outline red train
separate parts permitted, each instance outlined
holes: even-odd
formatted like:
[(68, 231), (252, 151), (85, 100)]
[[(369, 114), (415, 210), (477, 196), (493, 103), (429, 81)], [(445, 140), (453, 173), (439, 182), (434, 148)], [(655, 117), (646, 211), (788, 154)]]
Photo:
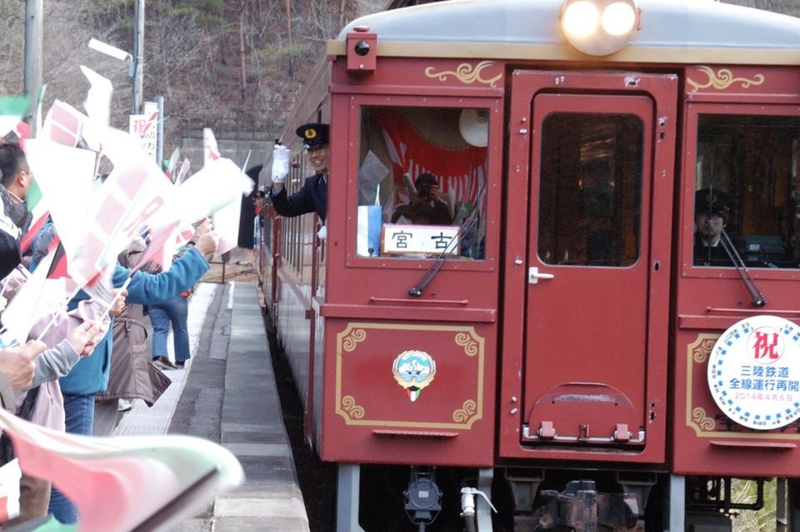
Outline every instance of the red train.
[[(800, 531), (800, 187), (800, 20), (788, 16), (702, 0), (454, 0), (382, 12), (352, 22), (328, 45), (327, 54), (281, 140), (295, 152), (290, 192), (308, 175), (295, 127), (310, 121), (330, 122), (331, 161), (326, 240), (317, 237), (320, 220), (313, 214), (292, 218), (265, 216), (260, 257), (264, 291), (306, 409), (308, 440), (324, 461), (338, 463), (337, 530), (614, 530), (728, 531), (737, 513), (764, 507), (763, 486), (777, 479), (776, 528)], [(736, 479), (755, 479), (756, 500), (744, 503), (735, 498)], [(439, 208), (442, 215), (419, 214), (420, 204)]]

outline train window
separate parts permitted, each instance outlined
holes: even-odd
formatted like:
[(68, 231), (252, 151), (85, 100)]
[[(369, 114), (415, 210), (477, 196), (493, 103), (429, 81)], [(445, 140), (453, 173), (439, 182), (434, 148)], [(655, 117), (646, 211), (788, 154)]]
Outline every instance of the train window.
[(481, 260), (485, 259), (487, 168), (488, 110), (471, 108), (364, 106), (361, 113), (360, 162), (358, 175), (357, 254), (362, 257), (435, 258), (444, 255), (467, 260)]
[(633, 265), (639, 257), (642, 176), (643, 124), (635, 115), (614, 114), (552, 113), (544, 119), (542, 131), (538, 250), (539, 257), (546, 264), (622, 267)]
[(798, 172), (800, 153), (800, 116), (783, 116), (702, 114), (698, 118), (698, 141), (695, 178), (694, 225), (694, 265), (699, 266), (726, 267), (741, 266), (771, 268), (796, 268), (800, 259), (800, 216)]

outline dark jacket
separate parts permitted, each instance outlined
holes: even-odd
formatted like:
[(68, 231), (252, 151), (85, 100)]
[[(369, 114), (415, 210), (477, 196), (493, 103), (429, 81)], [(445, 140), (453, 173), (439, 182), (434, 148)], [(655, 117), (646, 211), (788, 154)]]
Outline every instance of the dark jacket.
[(302, 188), (289, 197), (284, 186), (279, 193), (274, 194), (272, 191), (270, 195), (274, 207), (277, 213), (283, 216), (289, 217), (293, 217), (312, 212), (316, 212), (322, 221), (325, 221), (327, 213), (327, 183), (322, 174), (317, 174), (306, 179)]

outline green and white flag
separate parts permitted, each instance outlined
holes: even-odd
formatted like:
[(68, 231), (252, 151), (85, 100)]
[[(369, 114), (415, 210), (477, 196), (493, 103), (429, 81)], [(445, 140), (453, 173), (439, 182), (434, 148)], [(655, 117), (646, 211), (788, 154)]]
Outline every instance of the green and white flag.
[(27, 112), (29, 105), (29, 96), (0, 96), (0, 137), (5, 137), (9, 132), (17, 130), (18, 126)]

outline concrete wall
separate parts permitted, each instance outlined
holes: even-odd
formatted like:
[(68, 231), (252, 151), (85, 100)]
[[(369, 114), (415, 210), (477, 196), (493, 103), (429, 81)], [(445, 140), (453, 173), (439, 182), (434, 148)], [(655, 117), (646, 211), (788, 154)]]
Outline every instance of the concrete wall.
[[(256, 133), (249, 135), (238, 132), (235, 138), (225, 138), (224, 133), (214, 132), (216, 137), (221, 156), (232, 160), (237, 166), (242, 167), (247, 160), (245, 171), (264, 162), (268, 153), (272, 153), (273, 139), (262, 138)], [(198, 131), (195, 137), (195, 132), (191, 132), (192, 136), (183, 138), (180, 150), (182, 155), (189, 158), (191, 162), (192, 173), (197, 172), (203, 165), (203, 150), (202, 131)], [(170, 153), (164, 156), (169, 157)]]

